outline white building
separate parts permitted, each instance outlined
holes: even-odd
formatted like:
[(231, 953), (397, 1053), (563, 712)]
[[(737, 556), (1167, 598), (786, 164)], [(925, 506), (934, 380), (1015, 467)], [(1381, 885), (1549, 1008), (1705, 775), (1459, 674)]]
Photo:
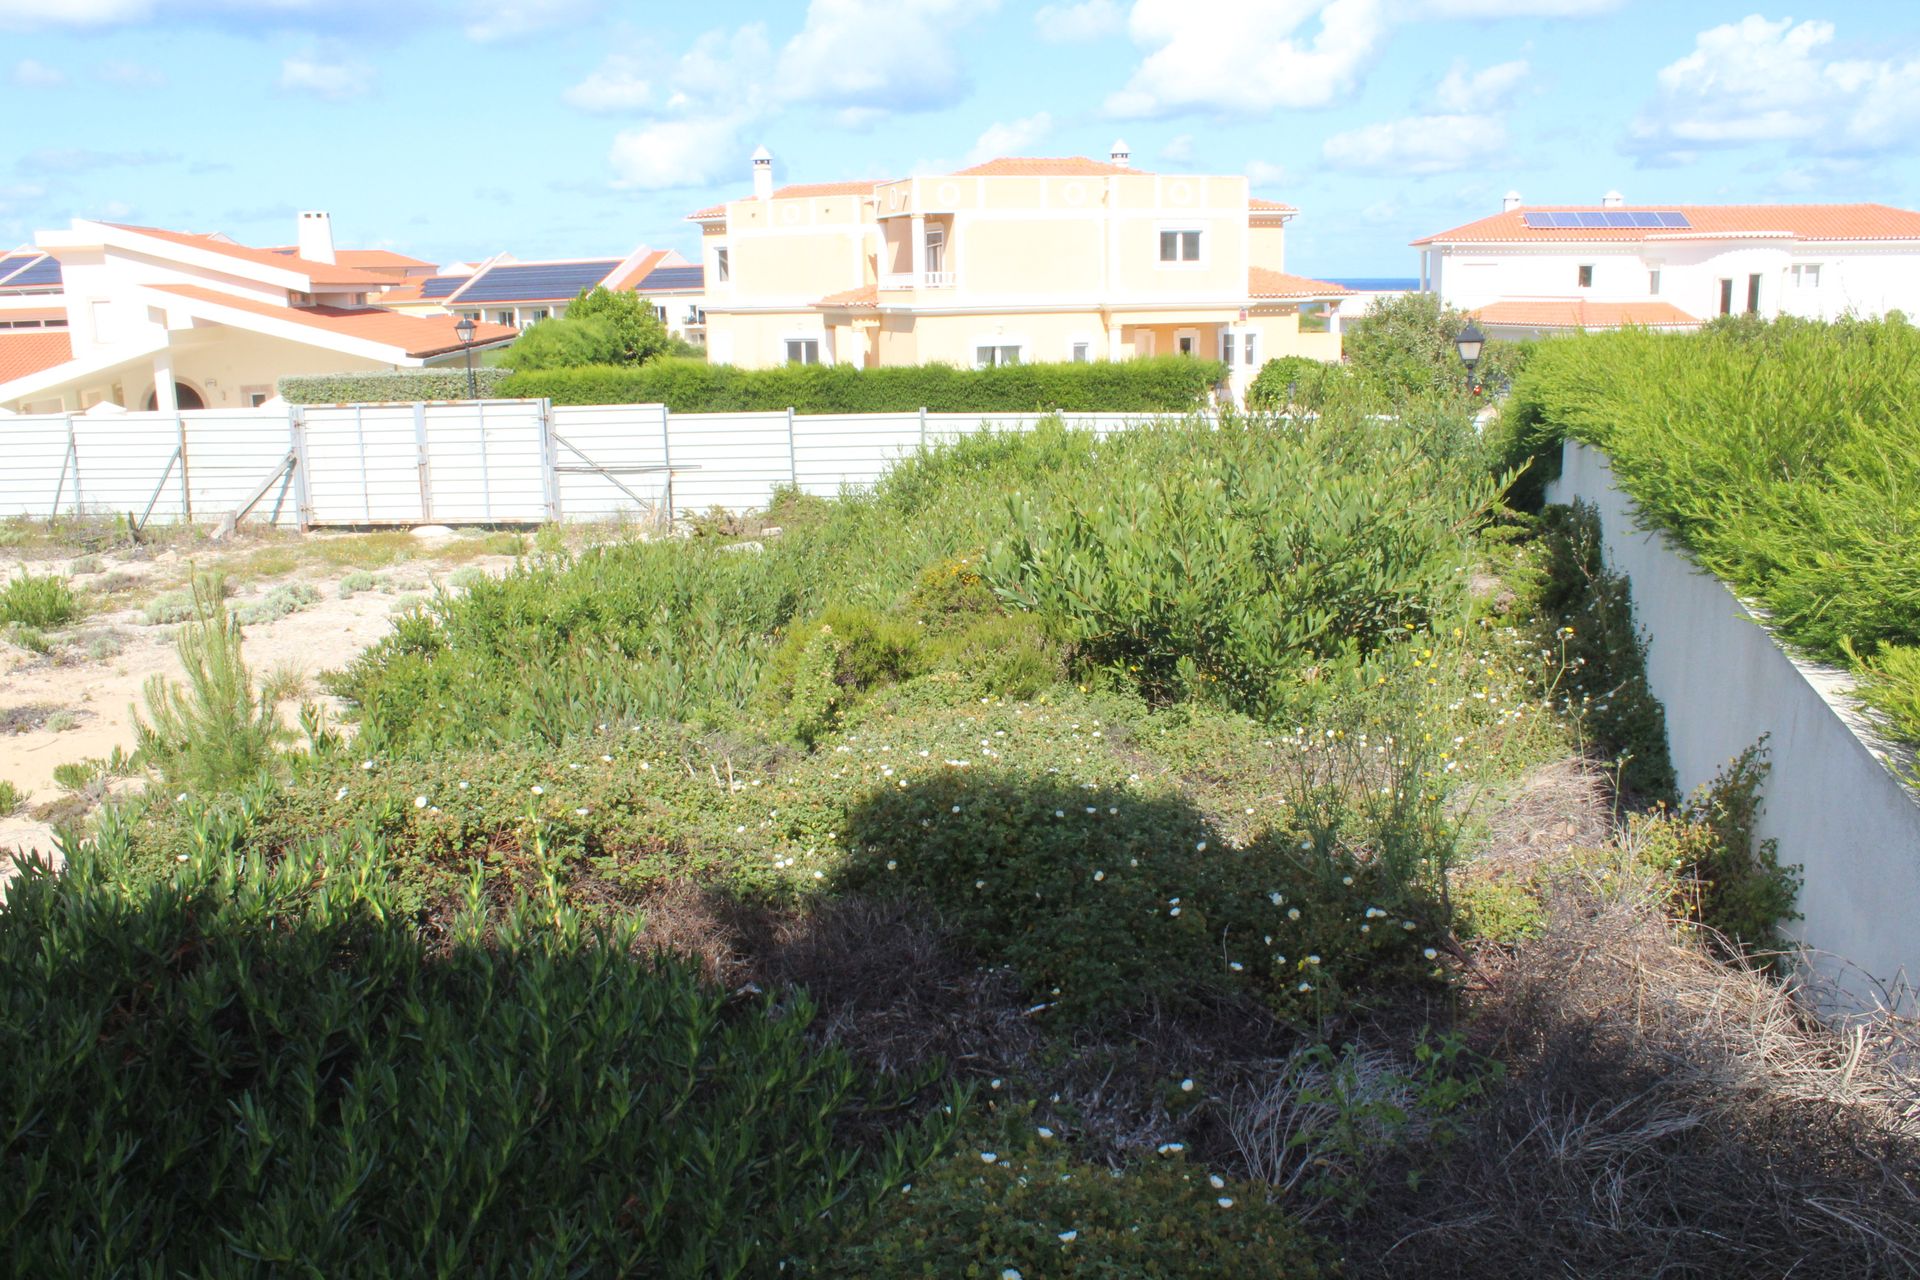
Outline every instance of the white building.
[[(76, 219), (69, 230), (39, 233), (36, 248), (59, 268), (55, 273), (42, 262), (24, 269), (58, 281), (53, 292), (0, 297), (0, 407), (19, 412), (72, 412), (107, 401), (131, 409), (244, 407), (273, 398), (280, 376), (384, 370), (461, 362), (467, 353), (451, 315), (409, 316), (372, 303), (395, 283), (395, 275), (337, 263), (326, 214), (302, 213), (298, 251), (248, 248), (223, 237)], [(512, 340), (516, 330), (483, 322), (473, 336), (474, 350)]]
[(1526, 206), (1511, 192), (1501, 213), (1413, 242), (1421, 255), (1421, 287), (1453, 307), (1474, 313), (1491, 337), (1530, 337), (1560, 331), (1640, 326), (1686, 330), (1718, 315), (1745, 314), (1833, 319), (1846, 315), (1873, 317), (1894, 309), (1920, 313), (1920, 213), (1877, 204), (1704, 206), (1696, 205), (1628, 206), (1616, 192), (1589, 206)]

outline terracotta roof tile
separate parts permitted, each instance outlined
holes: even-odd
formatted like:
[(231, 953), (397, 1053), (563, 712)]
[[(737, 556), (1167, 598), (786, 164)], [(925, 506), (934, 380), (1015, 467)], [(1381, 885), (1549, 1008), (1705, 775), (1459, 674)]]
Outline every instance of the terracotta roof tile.
[(118, 229), (184, 246), (216, 253), (261, 265), (308, 275), (313, 285), (333, 285), (379, 287), (392, 283), (391, 277), (353, 269), (345, 265), (320, 263), (268, 249), (251, 248), (205, 234), (186, 233), (133, 225), (108, 223)]
[(878, 307), (877, 285), (871, 283), (862, 286), (828, 295), (815, 302), (812, 306), (818, 309), (870, 309)]
[[(772, 192), (772, 199), (804, 198), (840, 195), (869, 195), (886, 180), (862, 180), (854, 181), (790, 184)], [(723, 203), (705, 207), (687, 215), (688, 220), (703, 221), (724, 217), (727, 205)], [(738, 199), (742, 201), (755, 197), (743, 196)]]
[(1297, 207), (1285, 202), (1258, 198), (1250, 198), (1248, 202), (1249, 210), (1256, 213), (1269, 212), (1298, 213)]
[(1249, 271), (1248, 294), (1256, 298), (1318, 298), (1343, 296), (1354, 292), (1341, 285), (1253, 266)]
[(1610, 303), (1571, 299), (1494, 302), (1473, 312), (1483, 324), (1536, 328), (1607, 329), (1634, 326), (1657, 327), (1697, 327), (1703, 322), (1669, 303), (1660, 301)]
[[(284, 307), (199, 286), (187, 285), (153, 285), (148, 288), (208, 303), (397, 348), (410, 357), (421, 358), (460, 350), (463, 345), (454, 331), (458, 318), (452, 315), (408, 315), (380, 308)], [(514, 337), (519, 332), (511, 326), (480, 322), (476, 327), (474, 345), (482, 345)]]
[(65, 363), (73, 358), (69, 334), (64, 330), (21, 330), (17, 331), (0, 331), (0, 383), (5, 383)]
[(1072, 176), (1141, 175), (1148, 171), (1082, 157), (1001, 157), (957, 171), (956, 176)]
[(1548, 212), (1609, 212), (1598, 206), (1523, 206), (1411, 242), (1416, 245), (1461, 242), (1610, 242), (1667, 241), (1747, 235), (1783, 235), (1800, 240), (1828, 241), (1920, 239), (1920, 213), (1878, 203), (1814, 205), (1621, 206), (1626, 212), (1678, 212), (1686, 215), (1691, 228), (1530, 228), (1525, 225), (1525, 214)]

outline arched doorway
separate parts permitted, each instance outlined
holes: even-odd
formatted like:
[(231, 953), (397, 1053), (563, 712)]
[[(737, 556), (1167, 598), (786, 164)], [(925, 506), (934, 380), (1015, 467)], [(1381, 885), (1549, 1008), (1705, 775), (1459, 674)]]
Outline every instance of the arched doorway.
[[(206, 407), (200, 394), (192, 387), (184, 383), (176, 381), (175, 386), (176, 403), (179, 410), (200, 410)], [(147, 398), (145, 408), (149, 411), (157, 410), (157, 387)]]

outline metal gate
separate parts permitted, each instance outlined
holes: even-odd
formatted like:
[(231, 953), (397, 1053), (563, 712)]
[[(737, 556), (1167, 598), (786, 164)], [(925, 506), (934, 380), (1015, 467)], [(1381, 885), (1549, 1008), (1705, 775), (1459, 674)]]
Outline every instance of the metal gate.
[(555, 519), (553, 439), (540, 401), (481, 401), (468, 403), (310, 407), (300, 413), (296, 450), (304, 481), (303, 523), (311, 525), (380, 525), (529, 523)]

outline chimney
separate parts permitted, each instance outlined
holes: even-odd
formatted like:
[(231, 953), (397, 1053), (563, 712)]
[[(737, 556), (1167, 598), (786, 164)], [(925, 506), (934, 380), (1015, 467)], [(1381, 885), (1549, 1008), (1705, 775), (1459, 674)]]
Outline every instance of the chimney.
[(1503, 212), (1511, 212), (1521, 207), (1522, 201), (1521, 194), (1516, 190), (1509, 190), (1503, 199)]
[(1617, 190), (1610, 190), (1603, 197), (1601, 203), (1604, 209), (1616, 209), (1624, 207), (1624, 196)]
[(297, 255), (306, 260), (331, 264), (336, 262), (334, 243), (329, 213), (322, 211), (303, 211), (298, 214)]
[(1116, 139), (1111, 148), (1110, 155), (1110, 162), (1116, 166), (1125, 167), (1130, 167), (1130, 151), (1127, 143), (1122, 139)]
[(752, 155), (752, 166), (754, 193), (755, 199), (766, 200), (771, 198), (773, 191), (772, 154), (763, 146), (759, 146)]

